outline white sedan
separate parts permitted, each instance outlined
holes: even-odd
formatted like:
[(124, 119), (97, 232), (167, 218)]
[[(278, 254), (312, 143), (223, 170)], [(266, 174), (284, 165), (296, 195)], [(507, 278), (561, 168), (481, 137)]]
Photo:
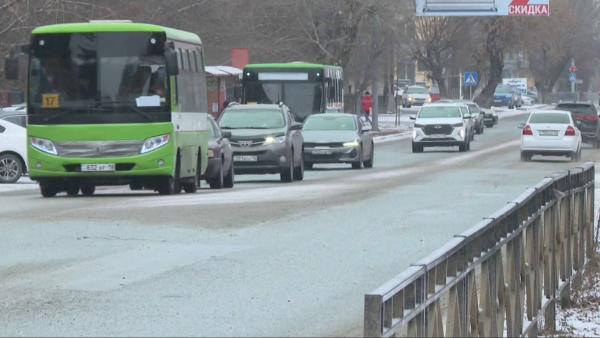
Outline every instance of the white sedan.
[(0, 120), (0, 184), (5, 183), (16, 183), (27, 170), (26, 164), (27, 154), (26, 129), (20, 126), (4, 120)]
[(542, 111), (536, 111), (531, 114), (527, 123), (518, 126), (523, 129), (521, 139), (521, 161), (530, 161), (533, 155), (552, 156), (563, 156), (570, 157), (572, 162), (581, 160), (581, 154), (582, 140), (580, 131), (575, 125), (570, 113), (565, 111), (551, 110), (546, 110)]

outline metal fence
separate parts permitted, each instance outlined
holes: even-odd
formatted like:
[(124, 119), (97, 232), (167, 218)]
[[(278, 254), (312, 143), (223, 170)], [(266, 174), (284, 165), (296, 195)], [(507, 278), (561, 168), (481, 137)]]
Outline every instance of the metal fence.
[(581, 273), (587, 258), (594, 254), (594, 194), (595, 168), (593, 162), (583, 166), (547, 178), (471, 229), (460, 235), (432, 254), (365, 297), (364, 320), (364, 336), (369, 337), (388, 337), (398, 335), (425, 337), (478, 337), (527, 336), (538, 337), (538, 324), (543, 322), (546, 333), (556, 330), (556, 308), (559, 301), (563, 306), (569, 302), (571, 288), (578, 288), (582, 283)]

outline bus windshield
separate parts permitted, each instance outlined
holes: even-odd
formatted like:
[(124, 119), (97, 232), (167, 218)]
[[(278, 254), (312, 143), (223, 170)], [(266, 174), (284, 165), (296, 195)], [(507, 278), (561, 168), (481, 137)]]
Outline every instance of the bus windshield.
[(247, 103), (266, 104), (276, 104), (283, 101), (291, 110), (298, 121), (302, 121), (311, 115), (320, 113), (322, 109), (323, 99), (323, 85), (319, 83), (277, 82), (249, 82), (245, 84), (245, 100)]
[(34, 35), (32, 39), (32, 50), (29, 81), (29, 114), (37, 117), (44, 116), (43, 121), (51, 120), (53, 116), (60, 117), (62, 123), (69, 123), (69, 119), (81, 119), (81, 115), (103, 115), (103, 123), (116, 123), (157, 122), (169, 115), (170, 107), (168, 79), (165, 68), (164, 46), (166, 38), (165, 33), (137, 32), (126, 32), (122, 33), (75, 33)]

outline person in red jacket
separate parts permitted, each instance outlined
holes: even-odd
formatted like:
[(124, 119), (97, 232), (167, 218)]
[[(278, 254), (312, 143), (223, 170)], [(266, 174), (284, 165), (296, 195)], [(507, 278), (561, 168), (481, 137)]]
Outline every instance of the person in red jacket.
[(371, 122), (369, 118), (373, 105), (373, 99), (368, 91), (362, 96), (361, 104), (366, 116), (367, 121)]

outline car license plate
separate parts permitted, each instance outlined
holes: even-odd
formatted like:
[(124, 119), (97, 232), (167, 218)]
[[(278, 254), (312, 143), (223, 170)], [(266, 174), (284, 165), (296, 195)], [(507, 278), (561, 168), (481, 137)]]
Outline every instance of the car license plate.
[(437, 139), (446, 138), (446, 135), (438, 134), (434, 135), (431, 135), (431, 138)]
[(332, 154), (332, 151), (330, 150), (314, 150), (311, 152), (315, 155), (328, 155)]
[(237, 162), (256, 162), (258, 161), (257, 156), (234, 156), (234, 161)]
[(493, 101), (497, 103), (502, 102), (502, 100), (495, 100)]
[(539, 135), (542, 136), (558, 136), (558, 131), (539, 131)]
[(112, 172), (116, 171), (116, 165), (114, 164), (82, 164), (81, 167), (81, 171), (84, 172)]

